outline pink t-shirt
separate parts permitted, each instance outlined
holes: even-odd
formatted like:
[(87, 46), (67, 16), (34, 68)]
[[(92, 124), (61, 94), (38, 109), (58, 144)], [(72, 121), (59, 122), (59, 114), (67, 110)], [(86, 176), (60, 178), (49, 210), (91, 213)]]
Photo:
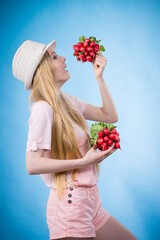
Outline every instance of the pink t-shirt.
[[(51, 150), (51, 136), (52, 132), (53, 114), (53, 110), (51, 106), (45, 101), (38, 101), (32, 105), (31, 111), (31, 115), (28, 122), (29, 127), (27, 144), (26, 148), (26, 152), (33, 150), (34, 151), (38, 149), (46, 149)], [(98, 180), (96, 172), (96, 166), (97, 165), (93, 164), (83, 168), (80, 168), (80, 172), (76, 174), (76, 184), (84, 186), (92, 186), (97, 184)], [(89, 148), (89, 140), (85, 132), (80, 128), (74, 124), (75, 130), (76, 131), (79, 148), (83, 156), (88, 152)], [(72, 104), (75, 109), (81, 114), (84, 119), (83, 113), (87, 105), (87, 103), (72, 95), (63, 93), (64, 97), (66, 97)], [(51, 183), (51, 176), (50, 172), (45, 174), (40, 174), (43, 180), (48, 187), (57, 188), (54, 182), (54, 178)], [(72, 170), (67, 171), (66, 181), (71, 181), (71, 174)], [(51, 158), (51, 151), (46, 151), (48, 152), (44, 152), (44, 157)]]

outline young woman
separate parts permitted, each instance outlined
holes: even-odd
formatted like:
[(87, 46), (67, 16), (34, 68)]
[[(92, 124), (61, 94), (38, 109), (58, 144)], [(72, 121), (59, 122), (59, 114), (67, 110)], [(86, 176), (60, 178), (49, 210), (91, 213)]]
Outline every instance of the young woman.
[(61, 91), (61, 86), (71, 77), (66, 68), (65, 58), (56, 54), (55, 50), (57, 42), (53, 41), (47, 45), (29, 40), (26, 40), (18, 49), (14, 55), (12, 67), (13, 75), (19, 80), (24, 82), (26, 91), (32, 89), (29, 98), (29, 104), (32, 102), (31, 114), (28, 123), (29, 125), (28, 138), (26, 150), (26, 164), (27, 170), (30, 175), (39, 174), (50, 189), (49, 197), (47, 203), (46, 215), (50, 239), (81, 239), (116, 240), (120, 239), (125, 240), (129, 240), (136, 239), (132, 233), (102, 207), (97, 184), (99, 175), (99, 163), (115, 151), (114, 144), (107, 151), (97, 151), (94, 147), (89, 150), (89, 132), (87, 123), (85, 119), (99, 122), (103, 121), (112, 123), (118, 121), (116, 110), (111, 96), (102, 76), (107, 60), (99, 51), (94, 62), (92, 64), (99, 86), (103, 104), (102, 108), (91, 105), (70, 94), (66, 94)]

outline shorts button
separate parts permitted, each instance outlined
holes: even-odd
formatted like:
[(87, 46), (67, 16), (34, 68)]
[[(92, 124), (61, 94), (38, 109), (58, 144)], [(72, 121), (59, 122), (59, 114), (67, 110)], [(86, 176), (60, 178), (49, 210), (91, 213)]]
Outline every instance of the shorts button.
[(69, 197), (71, 197), (73, 195), (69, 193), (68, 196)]
[(72, 201), (70, 200), (68, 200), (68, 203), (72, 203)]
[(73, 189), (73, 187), (70, 187), (71, 192)]

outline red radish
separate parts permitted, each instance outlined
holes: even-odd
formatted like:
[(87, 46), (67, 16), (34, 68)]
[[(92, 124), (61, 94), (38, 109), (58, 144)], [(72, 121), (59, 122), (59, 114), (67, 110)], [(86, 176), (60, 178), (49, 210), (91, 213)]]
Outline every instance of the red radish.
[(92, 56), (88, 55), (86, 57), (87, 60), (91, 59), (91, 57)]
[(81, 59), (83, 61), (81, 62), (86, 62), (87, 61), (85, 56)]
[(79, 49), (80, 49), (78, 45), (74, 45), (73, 48), (75, 51), (79, 51)]
[(103, 138), (101, 138), (101, 137), (97, 139), (97, 143), (101, 145), (104, 141)]
[(80, 54), (79, 57), (81, 60), (85, 57), (84, 56), (83, 54)]
[(104, 142), (100, 145), (103, 147), (107, 147), (108, 146), (107, 142)]
[(92, 47), (96, 45), (95, 41), (91, 41), (93, 42), (90, 42), (90, 46)]
[(86, 58), (90, 63), (93, 58), (89, 55), (87, 55)]
[(93, 62), (93, 58), (91, 57), (92, 58), (88, 59), (89, 62)]
[(107, 149), (107, 147), (102, 147), (102, 151), (106, 151)]
[(95, 47), (98, 48), (98, 51), (100, 47), (99, 44), (95, 44)]
[(80, 42), (79, 41), (77, 45), (80, 47), (84, 46), (82, 45), (84, 44)]
[(97, 145), (94, 144), (94, 147), (97, 148)]
[(88, 47), (88, 43), (86, 42), (84, 42), (83, 45), (83, 47), (86, 47), (84, 48)]
[(80, 61), (80, 55), (78, 55), (77, 58), (78, 61)]
[(112, 145), (113, 143), (114, 142), (110, 139), (107, 141), (108, 145)]
[(75, 51), (74, 54), (76, 56), (78, 56), (78, 51)]
[(108, 142), (107, 141), (109, 140), (109, 137), (108, 136), (104, 136), (104, 141)]
[(100, 151), (102, 148), (100, 144), (97, 144), (97, 147)]
[(89, 46), (85, 49), (89, 52), (94, 50), (93, 49), (93, 48)]
[(115, 135), (114, 137), (114, 141), (117, 142), (118, 142), (119, 138), (120, 140), (119, 136)]
[[(76, 59), (79, 61), (86, 62), (86, 61), (91, 62), (93, 62), (95, 60), (96, 56), (96, 52), (99, 51), (99, 52), (101, 51), (105, 51), (105, 49), (102, 44), (100, 47), (99, 42), (100, 41), (102, 40), (96, 40), (96, 37), (90, 36), (92, 37), (86, 38), (84, 35), (79, 38), (79, 42), (77, 44), (73, 45), (73, 49), (77, 52), (78, 52), (78, 54), (76, 53), (72, 55), (77, 57), (79, 53), (80, 54), (85, 52), (87, 52), (83, 55), (86, 56), (90, 55), (92, 57), (87, 59), (80, 58)], [(83, 59), (83, 61), (81, 60)]]
[(115, 134), (114, 136), (114, 134), (109, 134), (109, 138), (112, 139), (114, 139)]
[(109, 129), (105, 128), (104, 127), (103, 131), (105, 135), (109, 135), (110, 133)]
[(90, 57), (91, 55), (94, 59), (96, 56), (96, 54), (95, 53), (91, 51), (90, 53), (89, 51)]
[(113, 129), (111, 130), (113, 134), (116, 134), (117, 133), (116, 129)]
[(85, 56), (89, 55), (89, 54), (86, 50), (84, 53)]
[(83, 45), (80, 49), (81, 52), (85, 51), (85, 47), (84, 49)]
[(97, 47), (93, 47), (93, 51), (96, 52), (98, 51), (98, 48)]
[[(115, 128), (112, 127), (117, 127), (110, 123), (109, 124), (102, 122), (98, 124), (98, 127), (97, 124), (92, 124), (92, 126), (90, 130), (91, 131), (90, 146), (93, 146), (93, 141), (94, 143), (96, 138), (97, 139), (96, 144), (97, 148), (101, 151), (104, 151), (112, 147), (112, 146), (114, 142), (114, 149), (121, 149), (120, 144), (120, 139), (119, 134)], [(97, 130), (97, 128), (99, 129), (101, 130)]]
[(85, 41), (85, 42), (90, 43), (90, 39), (86, 38)]
[(117, 141), (115, 144), (115, 148), (120, 148), (120, 145)]
[(104, 136), (104, 132), (103, 131), (99, 131), (98, 134), (99, 137), (103, 137)]

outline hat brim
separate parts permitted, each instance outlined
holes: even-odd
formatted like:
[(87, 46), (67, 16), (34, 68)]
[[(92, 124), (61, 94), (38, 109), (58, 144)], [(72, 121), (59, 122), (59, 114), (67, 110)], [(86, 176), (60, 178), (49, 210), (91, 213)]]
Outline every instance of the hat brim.
[(42, 51), (40, 55), (37, 55), (39, 56), (35, 59), (34, 60), (33, 64), (32, 65), (32, 70), (31, 68), (27, 77), (27, 78), (29, 80), (25, 81), (25, 90), (30, 90), (32, 87), (32, 81), (34, 73), (37, 67), (45, 53), (50, 46), (53, 49), (51, 50), (55, 50), (57, 45), (57, 42), (58, 41), (54, 40), (53, 41), (46, 45)]

